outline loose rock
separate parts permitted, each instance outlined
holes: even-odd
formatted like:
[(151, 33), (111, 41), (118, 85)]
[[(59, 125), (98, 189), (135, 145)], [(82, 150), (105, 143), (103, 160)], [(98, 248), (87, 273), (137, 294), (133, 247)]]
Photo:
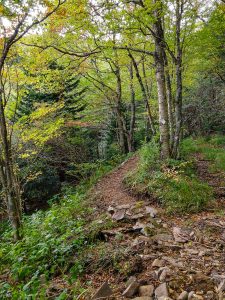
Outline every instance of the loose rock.
[(157, 258), (157, 259), (154, 260), (152, 264), (152, 267), (163, 267), (165, 265), (165, 261), (163, 260), (161, 260)]
[(160, 277), (159, 275), (159, 280), (162, 282), (166, 281), (166, 278), (169, 274), (170, 276), (171, 270), (167, 267), (163, 269), (163, 272), (162, 270)]
[(195, 293), (196, 292), (192, 291), (188, 294), (188, 300), (194, 299), (193, 298), (193, 297)]
[(114, 219), (117, 221), (124, 219), (126, 211), (126, 209), (122, 209), (120, 210), (115, 212), (112, 217)]
[(93, 299), (105, 298), (110, 297), (113, 293), (113, 292), (108, 283), (109, 282), (105, 282), (97, 291), (92, 298)]
[(161, 297), (167, 297), (169, 296), (168, 291), (167, 284), (165, 283), (160, 284), (156, 289), (155, 292), (156, 299), (159, 299)]
[(168, 234), (161, 233), (163, 234), (158, 234), (153, 236), (152, 239), (153, 240), (159, 243), (160, 242), (166, 242), (173, 241), (173, 239), (172, 235)]
[(144, 286), (140, 286), (139, 289), (139, 295), (142, 296), (146, 296), (150, 297), (153, 296), (154, 290), (154, 286), (152, 285), (146, 285)]
[(146, 212), (149, 213), (152, 218), (154, 218), (156, 215), (157, 214), (157, 210), (155, 208), (148, 206), (146, 206)]
[(176, 242), (180, 242), (183, 243), (188, 242), (190, 238), (190, 234), (187, 234), (189, 233), (185, 230), (183, 230), (179, 227), (173, 227), (173, 235)]
[(189, 297), (188, 292), (184, 291), (179, 295), (178, 300), (188, 300), (188, 295)]
[(123, 296), (126, 297), (130, 298), (130, 297), (134, 296), (137, 292), (139, 287), (139, 283), (137, 281), (133, 281), (127, 288), (123, 293)]

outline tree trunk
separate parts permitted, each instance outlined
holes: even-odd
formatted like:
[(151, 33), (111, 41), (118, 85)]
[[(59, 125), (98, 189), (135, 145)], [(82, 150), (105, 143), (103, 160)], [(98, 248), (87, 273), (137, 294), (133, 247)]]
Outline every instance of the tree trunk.
[(2, 89), (0, 92), (0, 132), (2, 152), (1, 156), (0, 165), (1, 163), (0, 170), (1, 184), (2, 184), (7, 206), (8, 214), (13, 230), (15, 240), (21, 239), (21, 212), (20, 195), (16, 179), (13, 168), (13, 162), (11, 152), (11, 146), (8, 140), (7, 131), (2, 95)]
[(133, 70), (132, 61), (129, 67), (130, 81), (130, 111), (131, 115), (130, 118), (130, 122), (129, 131), (127, 137), (128, 151), (130, 152), (134, 152), (134, 132), (136, 117), (136, 110), (135, 97), (135, 93), (133, 83)]
[(138, 66), (133, 56), (129, 50), (128, 49), (128, 54), (132, 61), (136, 74), (136, 76), (140, 85), (143, 97), (143, 98), (148, 115), (148, 119), (152, 134), (153, 136), (155, 133), (155, 131), (154, 124), (150, 107), (148, 100), (148, 95), (143, 82), (139, 71)]
[(180, 0), (176, 0), (176, 50), (177, 54), (176, 63), (176, 87), (175, 108), (175, 130), (172, 154), (173, 157), (176, 158), (179, 156), (179, 147), (181, 139), (182, 129), (182, 57), (181, 36), (181, 22), (183, 10), (183, 1), (180, 2)]
[(166, 52), (164, 50), (164, 56), (165, 70), (166, 88), (167, 101), (168, 109), (168, 116), (170, 135), (170, 147), (172, 148), (173, 143), (174, 139), (174, 113), (173, 115), (174, 109), (173, 100), (171, 83), (171, 79), (169, 71), (169, 66)]
[(156, 20), (153, 27), (154, 31), (155, 49), (155, 56), (156, 74), (156, 78), (158, 95), (159, 117), (160, 145), (161, 143), (161, 155), (162, 159), (166, 159), (170, 157), (170, 139), (169, 134), (168, 113), (168, 109), (166, 95), (165, 73), (164, 64), (164, 36), (161, 17), (162, 15), (162, 5), (160, 0), (155, 0), (157, 7), (155, 13)]

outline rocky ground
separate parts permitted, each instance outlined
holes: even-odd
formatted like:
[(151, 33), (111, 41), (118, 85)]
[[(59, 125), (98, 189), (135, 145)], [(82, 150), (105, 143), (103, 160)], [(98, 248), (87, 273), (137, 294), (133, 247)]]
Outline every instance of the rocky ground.
[[(136, 167), (138, 159), (136, 156), (122, 164), (119, 168), (102, 179), (96, 186), (94, 191), (96, 202), (96, 209), (98, 213), (105, 212), (115, 221), (115, 228), (101, 232), (110, 256), (113, 251), (117, 256), (123, 251), (120, 267), (124, 269), (123, 275), (107, 268), (102, 267), (95, 272), (95, 276), (87, 274), (85, 280), (91, 279), (93, 288), (92, 299), (125, 299), (148, 300), (158, 299), (162, 300), (171, 299), (206, 299), (221, 300), (225, 299), (225, 254), (224, 250), (225, 242), (225, 219), (224, 214), (225, 192), (225, 179), (222, 173), (210, 173), (208, 169), (208, 162), (197, 155), (197, 164), (199, 177), (209, 183), (214, 189), (216, 197), (216, 203), (207, 211), (201, 213), (182, 216), (168, 216), (157, 204), (154, 200), (147, 198), (139, 198), (130, 194), (122, 182), (125, 175)], [(78, 299), (90, 299), (86, 296), (82, 296)]]

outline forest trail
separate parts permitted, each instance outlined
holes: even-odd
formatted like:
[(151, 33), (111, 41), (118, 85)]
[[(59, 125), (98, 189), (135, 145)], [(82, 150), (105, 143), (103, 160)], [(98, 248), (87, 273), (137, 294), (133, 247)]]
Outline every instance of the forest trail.
[(127, 174), (132, 171), (137, 167), (138, 160), (138, 156), (136, 155), (124, 162), (117, 168), (102, 178), (98, 183), (95, 188), (95, 194), (100, 195), (101, 201), (96, 203), (101, 209), (106, 208), (110, 205), (124, 205), (134, 203), (137, 201), (136, 197), (130, 195), (128, 190), (123, 184), (123, 180), (126, 175)]
[(202, 154), (196, 154), (195, 156), (196, 160), (197, 172), (199, 177), (202, 181), (206, 182), (212, 187), (214, 191), (214, 195), (218, 206), (223, 206), (224, 208), (225, 202), (225, 174), (222, 172), (216, 171), (218, 172), (210, 172), (209, 170), (210, 166), (209, 165), (209, 161), (203, 158)]
[[(98, 182), (93, 192), (96, 200), (95, 204), (98, 212), (106, 213), (116, 222), (113, 228), (101, 232), (105, 242), (106, 257), (102, 257), (103, 265), (93, 274), (86, 274), (85, 280), (91, 280), (93, 285), (93, 295), (97, 290), (96, 299), (108, 291), (110, 297), (102, 299), (125, 299), (148, 300), (158, 299), (162, 300), (169, 299), (201, 299), (224, 300), (225, 280), (225, 257), (224, 253), (225, 239), (224, 196), (224, 173), (209, 173), (209, 163), (200, 156), (196, 155), (196, 163), (198, 175), (203, 181), (207, 181), (214, 189), (217, 204), (208, 210), (197, 214), (189, 214), (181, 216), (170, 216), (152, 199), (148, 198), (141, 199), (136, 196), (132, 196), (123, 184), (123, 179), (127, 173), (132, 172), (137, 167), (138, 157), (134, 156), (125, 162), (118, 168), (107, 175)], [(111, 289), (105, 286), (107, 281)]]

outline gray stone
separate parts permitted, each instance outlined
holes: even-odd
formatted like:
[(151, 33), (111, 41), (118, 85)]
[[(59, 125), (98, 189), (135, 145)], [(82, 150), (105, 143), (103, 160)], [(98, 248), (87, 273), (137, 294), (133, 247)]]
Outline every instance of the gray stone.
[(165, 261), (157, 258), (157, 259), (154, 260), (152, 264), (152, 267), (161, 267), (165, 266)]
[(154, 290), (154, 286), (152, 285), (146, 285), (144, 286), (140, 286), (139, 289), (139, 295), (142, 296), (146, 296), (150, 297), (153, 296)]
[(109, 297), (113, 294), (113, 292), (108, 283), (109, 282), (105, 282), (97, 291), (92, 298), (93, 299), (101, 299)]
[(149, 213), (152, 218), (153, 218), (157, 215), (157, 211), (154, 207), (146, 206), (146, 212)]
[(136, 214), (135, 214), (130, 217), (130, 219), (135, 220), (140, 219), (144, 217), (144, 214), (140, 213)]
[(137, 281), (133, 281), (126, 289), (123, 293), (122, 295), (125, 297), (131, 298), (133, 296), (137, 293), (139, 287), (139, 283)]
[(115, 212), (112, 217), (114, 219), (117, 221), (124, 219), (126, 211), (126, 209), (122, 209), (120, 210)]
[(190, 235), (187, 231), (182, 229), (179, 227), (173, 227), (173, 235), (176, 242), (179, 242), (184, 243), (189, 241), (190, 239)]
[(178, 300), (188, 300), (188, 292), (184, 291), (179, 295)]
[(159, 269), (155, 271), (156, 276), (157, 274), (157, 278), (158, 280), (164, 270), (168, 268), (166, 267), (160, 267)]
[(163, 296), (161, 297), (160, 297), (156, 300), (174, 300), (172, 298)]
[(163, 283), (161, 284), (156, 288), (155, 293), (156, 299), (159, 299), (161, 297), (169, 297), (167, 285), (166, 283)]
[(130, 204), (122, 204), (124, 205), (120, 205), (116, 206), (116, 209), (120, 210), (123, 209), (129, 209), (130, 208)]
[(157, 242), (161, 241), (164, 242), (173, 241), (173, 239), (172, 235), (163, 233), (155, 235), (152, 237), (152, 241), (153, 240)]
[(163, 272), (162, 270), (160, 277), (159, 275), (159, 280), (162, 282), (166, 281), (166, 277), (169, 275), (170, 275), (171, 272), (169, 268), (165, 267), (167, 268), (164, 268)]
[(174, 267), (179, 268), (184, 268), (184, 267), (183, 263), (180, 262), (171, 257), (162, 256), (164, 257), (162, 258), (168, 262), (168, 263)]
[(150, 223), (148, 223), (146, 224), (138, 221), (133, 227), (134, 230), (138, 230), (142, 232), (142, 233), (149, 230), (149, 229), (153, 229), (154, 227), (154, 225)]

